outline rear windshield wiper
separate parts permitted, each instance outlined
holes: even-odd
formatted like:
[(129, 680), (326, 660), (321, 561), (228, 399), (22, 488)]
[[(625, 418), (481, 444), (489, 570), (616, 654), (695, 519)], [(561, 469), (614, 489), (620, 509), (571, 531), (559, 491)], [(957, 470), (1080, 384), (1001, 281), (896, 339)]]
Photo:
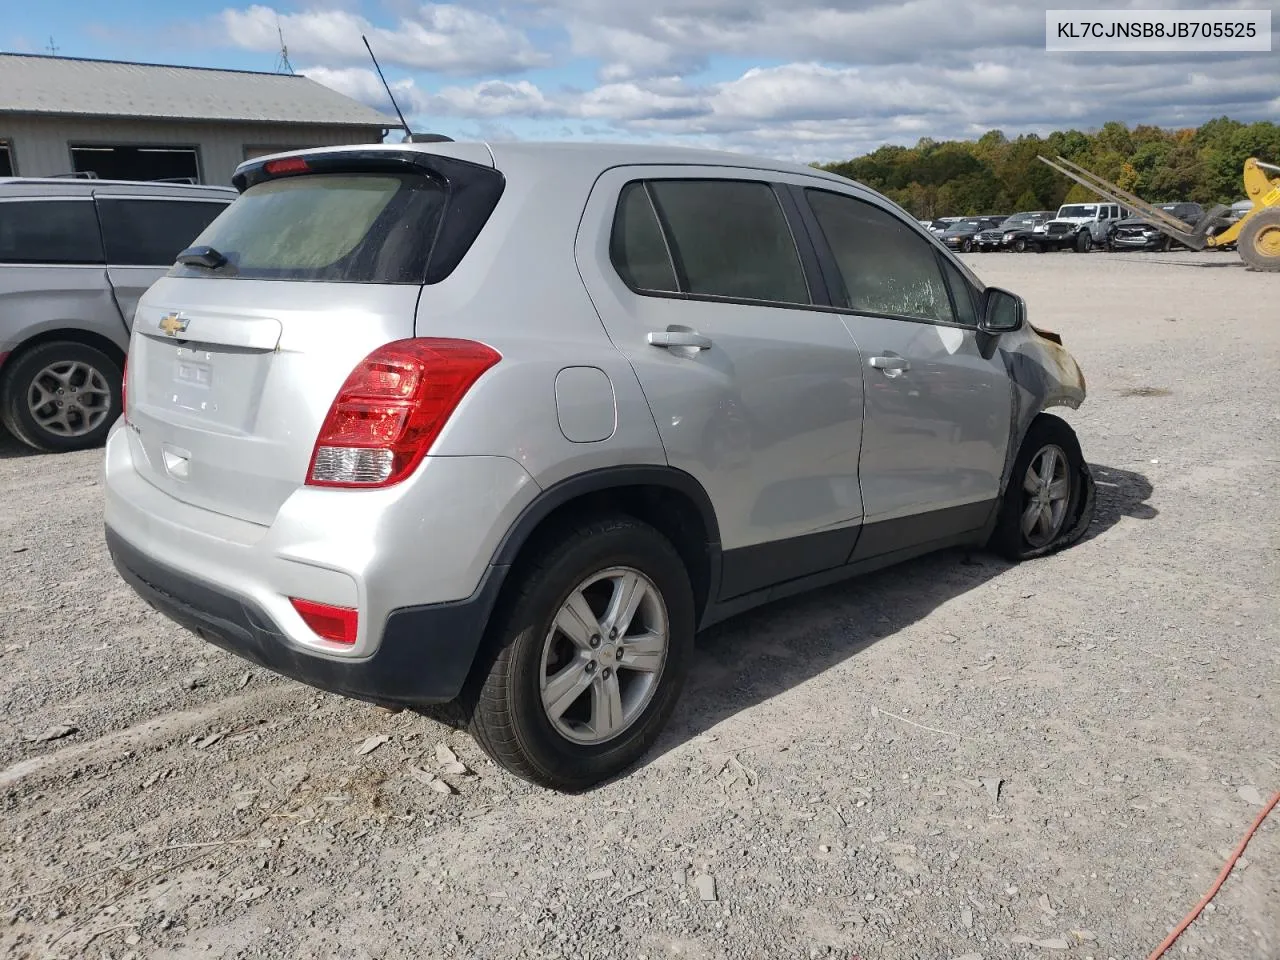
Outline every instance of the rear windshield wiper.
[(228, 263), (228, 258), (213, 247), (207, 246), (193, 246), (182, 251), (177, 255), (176, 262), (183, 265), (203, 267), (212, 270), (216, 270)]

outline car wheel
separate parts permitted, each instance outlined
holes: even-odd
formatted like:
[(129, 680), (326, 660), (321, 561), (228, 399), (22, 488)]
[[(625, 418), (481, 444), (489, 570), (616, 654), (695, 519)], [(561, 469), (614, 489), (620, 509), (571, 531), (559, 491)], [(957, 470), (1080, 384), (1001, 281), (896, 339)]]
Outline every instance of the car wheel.
[(1018, 253), (1026, 252), (1027, 247), (1027, 243), (1025, 239), (1020, 238), (1013, 241), (1013, 250)]
[(687, 674), (695, 627), (694, 599), (688, 573), (672, 544), (652, 527), (629, 517), (613, 516), (571, 527), (524, 570), (494, 620), (487, 660), (473, 681), (464, 706), (471, 733), (487, 754), (512, 773), (543, 786), (566, 791), (583, 790), (626, 770), (654, 743), (674, 708)]
[(1280, 271), (1280, 206), (1258, 210), (1251, 216), (1242, 229), (1237, 241), (1237, 248), (1241, 257), (1250, 268), (1260, 271)]
[(122, 371), (112, 358), (96, 348), (73, 342), (52, 342), (39, 345), (21, 354), (7, 366), (0, 388), (0, 419), (15, 437), (32, 448), (48, 452), (63, 452), (94, 447), (102, 444), (122, 409)]
[(1089, 493), (1092, 482), (1075, 433), (1064, 420), (1043, 413), (1031, 424), (1013, 466), (989, 547), (1009, 560), (1020, 561), (1048, 554), (1077, 540), (1092, 519), (1093, 500)]
[(1088, 253), (1092, 250), (1093, 244), (1093, 239), (1091, 234), (1087, 230), (1081, 232), (1076, 239), (1075, 250), (1081, 253)]
[(961, 251), (965, 253), (972, 252), (973, 248), (973, 241), (966, 239), (961, 242)]

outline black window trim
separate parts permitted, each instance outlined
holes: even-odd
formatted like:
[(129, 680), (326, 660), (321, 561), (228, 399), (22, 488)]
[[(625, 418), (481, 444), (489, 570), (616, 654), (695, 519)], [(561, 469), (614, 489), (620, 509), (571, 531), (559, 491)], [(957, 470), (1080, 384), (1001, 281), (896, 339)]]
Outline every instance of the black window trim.
[[(619, 281), (635, 295), (653, 298), (829, 312), (830, 305), (819, 300), (827, 298), (825, 284), (814, 283), (820, 277), (813, 272), (817, 262), (807, 231), (798, 231), (793, 212), (785, 198), (788, 185), (765, 177), (714, 176), (701, 173), (697, 175), (654, 175), (633, 177), (619, 185), (614, 202), (614, 214), (609, 227), (611, 237), (623, 192), (634, 183), (641, 184), (655, 214), (679, 290), (675, 291), (652, 290), (633, 286), (622, 274), (610, 255), (610, 265)], [(671, 228), (650, 187), (650, 182), (663, 180), (688, 181), (736, 182), (759, 184), (770, 188), (779, 206), (796, 251), (811, 303), (802, 303), (687, 292), (688, 281), (683, 268), (671, 247), (670, 236)], [(811, 256), (806, 257), (806, 247)]]
[(222, 204), (225, 209), (236, 197), (184, 196), (95, 193), (90, 198), (94, 202), (104, 253), (104, 263), (109, 267), (125, 269), (170, 269), (173, 263), (153, 264), (116, 262), (107, 256), (106, 245), (106, 236), (102, 226), (102, 210), (100, 204), (105, 201), (144, 201), (213, 203)]
[(27, 268), (31, 267), (69, 269), (101, 269), (106, 266), (105, 238), (102, 233), (101, 222), (97, 207), (92, 194), (81, 194), (65, 195), (49, 194), (47, 195), (7, 197), (0, 197), (0, 203), (81, 202), (90, 202), (97, 230), (98, 248), (102, 254), (100, 260), (71, 262), (61, 261), (36, 261), (0, 260), (0, 266)]
[[(810, 190), (828, 193), (851, 200), (866, 203), (893, 217), (910, 229), (912, 225), (886, 206), (876, 202), (873, 197), (838, 189), (836, 185), (815, 179), (803, 185), (788, 184), (797, 195), (796, 202), (801, 219), (810, 235), (821, 270), (821, 275), (831, 292), (823, 309), (837, 314), (894, 320), (957, 329), (964, 331), (977, 331), (975, 325), (899, 314), (861, 310), (840, 305), (836, 302), (839, 295), (846, 292), (843, 279), (833, 252), (804, 193)], [(948, 252), (940, 248), (940, 244), (916, 224), (914, 232), (933, 252), (936, 259), (949, 258)], [(939, 262), (938, 267), (953, 315), (956, 315), (954, 297), (944, 266)], [(977, 292), (968, 282), (961, 268), (960, 274), (969, 288), (977, 314), (977, 300), (972, 295)]]

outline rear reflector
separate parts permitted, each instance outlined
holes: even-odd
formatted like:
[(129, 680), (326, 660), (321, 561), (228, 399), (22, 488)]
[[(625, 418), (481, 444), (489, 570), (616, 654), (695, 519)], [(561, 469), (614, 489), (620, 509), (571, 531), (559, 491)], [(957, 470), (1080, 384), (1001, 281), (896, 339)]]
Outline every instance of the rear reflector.
[(307, 485), (372, 489), (397, 483), (414, 472), (467, 392), (479, 377), (502, 358), (495, 350), (483, 344), (460, 339), (416, 338), (392, 342), (376, 349), (353, 370), (338, 393), (319, 432), (308, 470)]
[(289, 598), (292, 605), (310, 629), (322, 638), (339, 643), (351, 645), (355, 643), (358, 629), (358, 613), (356, 609), (329, 605), (296, 598)]
[(264, 169), (270, 176), (305, 172), (309, 170), (308, 162), (299, 156), (266, 162)]

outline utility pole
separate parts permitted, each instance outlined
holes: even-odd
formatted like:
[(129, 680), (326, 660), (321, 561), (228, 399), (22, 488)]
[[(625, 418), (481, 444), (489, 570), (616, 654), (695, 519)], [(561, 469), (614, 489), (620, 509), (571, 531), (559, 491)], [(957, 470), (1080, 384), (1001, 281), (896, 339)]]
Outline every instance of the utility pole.
[(56, 56), (60, 48), (55, 43), (52, 34), (49, 38), (49, 42), (46, 48), (51, 56)]

